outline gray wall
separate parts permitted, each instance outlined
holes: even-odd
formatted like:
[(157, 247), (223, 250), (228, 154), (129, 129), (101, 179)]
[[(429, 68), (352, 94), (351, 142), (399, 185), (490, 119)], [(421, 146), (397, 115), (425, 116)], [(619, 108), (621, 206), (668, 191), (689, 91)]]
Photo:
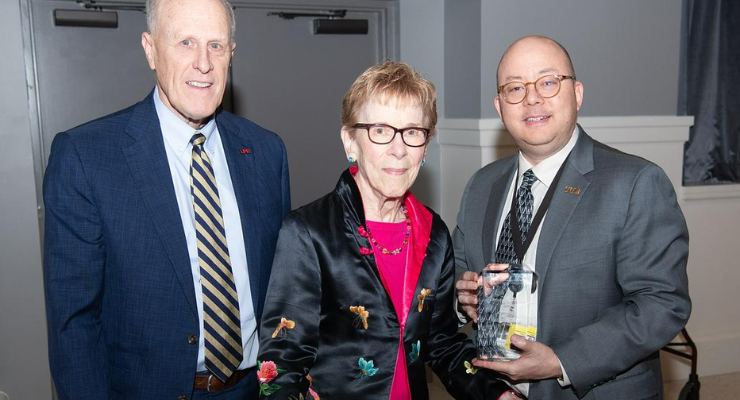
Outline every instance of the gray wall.
[(445, 84), (446, 105), (445, 118), (479, 118), (481, 114), (481, 85), (479, 81), (470, 77), (481, 76), (481, 20), (480, 16), (481, 6), (481, 0), (448, 0), (445, 4), (445, 29), (444, 33), (445, 57)]
[(481, 6), (482, 33), (481, 56), (482, 118), (498, 117), (493, 104), (496, 85), (495, 73), (499, 58), (508, 45), (519, 37), (531, 34), (540, 34), (550, 36), (561, 42), (571, 54), (578, 78), (584, 83), (584, 104), (580, 114), (591, 116), (669, 115), (676, 115), (680, 41), (680, 27), (682, 2), (678, 0), (572, 0), (568, 2), (545, 0), (512, 1), (506, 0), (483, 0)]
[(444, 84), (445, 72), (445, 48), (444, 44), (445, 38), (445, 0), (400, 0), (399, 4), (400, 32), (400, 55), (401, 61), (408, 63), (436, 85), (438, 113), (442, 116), (446, 107), (445, 100), (445, 88)]
[(33, 158), (26, 85), (19, 0), (2, 0), (0, 4), (0, 14), (5, 16), (4, 21), (0, 26), (0, 53), (4, 58), (0, 72), (0, 85), (3, 89), (3, 94), (0, 98), (0, 110), (3, 126), (0, 130), (0, 141), (3, 150), (0, 159), (0, 391), (8, 394), (10, 399), (51, 399), (51, 382), (48, 368), (47, 347), (39, 232)]
[(585, 83), (585, 99), (581, 116), (676, 115), (682, 0), (573, 0), (566, 2), (546, 0), (513, 1), (505, 0), (400, 0), (401, 20), (401, 58), (422, 72), (437, 85), (440, 117), (453, 118), (487, 118), (498, 117), (493, 104), (496, 93), (496, 67), (503, 52), (514, 40), (531, 33), (550, 36), (561, 42), (571, 53), (579, 80)]
[[(400, 60), (409, 64), (419, 71), (436, 86), (438, 113), (440, 118), (444, 116), (446, 107), (445, 68), (445, 0), (400, 0), (399, 4), (400, 34)], [(421, 170), (412, 189), (415, 195), (425, 204), (436, 210), (440, 210), (441, 202), (439, 180), (435, 178), (440, 175), (440, 152), (436, 141), (432, 141), (428, 147), (425, 166)]]

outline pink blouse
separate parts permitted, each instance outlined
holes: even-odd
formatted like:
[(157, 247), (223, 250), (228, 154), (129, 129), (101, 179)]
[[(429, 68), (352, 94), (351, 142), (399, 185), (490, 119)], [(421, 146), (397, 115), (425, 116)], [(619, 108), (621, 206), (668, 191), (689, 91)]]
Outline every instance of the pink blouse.
[[(410, 400), (411, 396), (409, 387), (405, 353), (403, 343), (403, 337), (410, 304), (404, 295), (408, 289), (404, 287), (407, 281), (406, 276), (408, 272), (409, 250), (411, 245), (409, 236), (409, 242), (404, 246), (402, 251), (395, 255), (383, 254), (381, 250), (373, 246), (375, 259), (384, 285), (391, 299), (400, 322), (399, 343), (396, 365), (389, 400)], [(367, 227), (371, 232), (378, 244), (390, 252), (398, 248), (403, 242), (407, 228), (406, 222), (394, 223), (389, 223), (366, 221)]]

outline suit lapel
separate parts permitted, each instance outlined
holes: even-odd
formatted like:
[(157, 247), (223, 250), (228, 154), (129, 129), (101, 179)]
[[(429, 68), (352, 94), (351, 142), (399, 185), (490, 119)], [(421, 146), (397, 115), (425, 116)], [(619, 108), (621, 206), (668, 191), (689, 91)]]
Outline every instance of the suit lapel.
[(139, 192), (162, 243), (186, 298), (193, 312), (197, 315), (194, 287), (187, 246), (172, 179), (159, 123), (151, 93), (145, 100), (136, 106), (126, 131), (135, 141), (131, 146), (122, 149)]
[[(539, 276), (541, 288), (546, 277), (554, 250), (578, 204), (587, 191), (590, 181), (584, 176), (593, 169), (593, 141), (579, 126), (580, 136), (568, 159), (562, 175), (554, 194), (541, 229), (539, 242), (537, 248), (536, 271)], [(566, 187), (581, 189), (578, 195), (565, 190)]]
[(247, 134), (237, 125), (232, 123), (228, 114), (220, 113), (215, 117), (222, 142), (239, 211), (247, 259), (247, 264), (253, 308), (259, 318), (261, 312), (260, 295), (261, 291), (260, 282), (262, 261), (259, 246), (255, 241), (263, 240), (259, 230), (260, 223), (257, 219), (256, 200), (260, 195), (258, 188), (265, 187), (258, 182), (260, 175), (256, 173), (255, 163), (260, 155), (253, 153), (254, 145)]
[(484, 265), (480, 268), (494, 261), (494, 256), (493, 249), (495, 248), (497, 239), (496, 235), (502, 214), (502, 209), (505, 204), (511, 182), (515, 178), (518, 157), (514, 155), (511, 159), (511, 165), (506, 170), (507, 172), (501, 175), (498, 179), (493, 182), (488, 200), (484, 217), (482, 235), (482, 245), (484, 257)]

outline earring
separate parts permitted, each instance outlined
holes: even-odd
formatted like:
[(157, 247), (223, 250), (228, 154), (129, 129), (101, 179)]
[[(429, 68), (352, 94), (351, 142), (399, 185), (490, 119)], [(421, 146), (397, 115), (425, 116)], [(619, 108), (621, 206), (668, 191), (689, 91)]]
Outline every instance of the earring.
[(353, 157), (348, 157), (348, 161), (349, 163), (353, 163), (354, 161)]
[(423, 167), (425, 163), (425, 159), (422, 159), (421, 164), (422, 168)]

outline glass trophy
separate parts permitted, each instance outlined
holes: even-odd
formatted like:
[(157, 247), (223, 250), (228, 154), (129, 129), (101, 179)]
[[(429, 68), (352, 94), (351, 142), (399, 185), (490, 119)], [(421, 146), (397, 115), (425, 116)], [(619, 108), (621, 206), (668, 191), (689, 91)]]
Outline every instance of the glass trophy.
[(501, 271), (485, 270), (481, 272), (483, 282), (478, 291), (478, 327), (477, 342), (478, 358), (487, 361), (505, 361), (518, 359), (521, 351), (511, 344), (511, 336), (515, 334), (522, 336), (530, 340), (536, 340), (537, 294), (537, 276), (535, 272), (518, 264), (510, 264), (508, 268)]

